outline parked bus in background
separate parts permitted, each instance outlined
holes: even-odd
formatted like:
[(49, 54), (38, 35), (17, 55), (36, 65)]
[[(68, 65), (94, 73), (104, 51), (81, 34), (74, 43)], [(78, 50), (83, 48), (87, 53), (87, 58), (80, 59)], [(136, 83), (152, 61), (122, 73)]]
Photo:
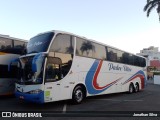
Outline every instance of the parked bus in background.
[(11, 63), (13, 61), (16, 59), (18, 59), (20, 55), (24, 55), (25, 54), (26, 44), (27, 46), (27, 41), (11, 37), (4, 35), (0, 35), (0, 95), (10, 95), (14, 93), (15, 89), (15, 80), (16, 80), (18, 76), (17, 77), (18, 72), (17, 63), (16, 65), (13, 63), (10, 68), (10, 70), (8, 70)]
[(110, 46), (69, 33), (55, 30), (53, 31), (42, 33), (30, 39), (29, 43), (27, 45), (27, 54), (20, 57), (20, 61), (22, 68), (23, 74), (21, 74), (21, 78), (16, 84), (16, 92), (15, 94), (18, 98), (33, 102), (42, 103), (63, 100), (72, 99), (74, 103), (81, 103), (85, 97), (106, 94), (122, 92), (126, 92), (127, 91), (131, 93), (144, 89), (146, 80), (146, 58), (132, 54), (118, 49)]

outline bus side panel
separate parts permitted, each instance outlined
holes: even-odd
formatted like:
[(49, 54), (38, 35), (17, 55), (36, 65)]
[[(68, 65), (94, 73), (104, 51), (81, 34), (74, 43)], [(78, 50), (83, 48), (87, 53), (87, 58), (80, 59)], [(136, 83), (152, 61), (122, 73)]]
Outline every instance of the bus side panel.
[(0, 95), (9, 95), (14, 94), (15, 86), (15, 79), (9, 78), (0, 78)]
[(1, 63), (6, 64), (8, 64), (6, 65), (10, 64), (11, 61), (19, 57), (21, 55), (14, 54), (2, 53), (4, 54), (0, 53), (0, 63), (3, 64)]
[(128, 91), (129, 87), (129, 85), (132, 81), (134, 84), (134, 86), (137, 82), (139, 85), (141, 90), (142, 87), (141, 87), (144, 81), (142, 78), (145, 77), (145, 73), (142, 70), (142, 68), (123, 64), (106, 61), (90, 59), (91, 58), (86, 58), (80, 57), (82, 58), (77, 57), (77, 59), (75, 59), (78, 67), (79, 67), (77, 72), (79, 72), (79, 81), (84, 81), (87, 89), (88, 94), (86, 95), (90, 96), (102, 94), (107, 94), (112, 93), (123, 92)]
[(61, 84), (61, 88), (63, 89), (60, 89), (64, 91), (61, 91), (62, 97), (61, 96), (62, 101), (64, 99), (72, 99), (72, 95), (74, 87), (79, 83), (81, 82), (79, 81), (78, 80), (78, 73), (77, 73), (72, 70), (69, 72), (69, 73), (64, 79)]

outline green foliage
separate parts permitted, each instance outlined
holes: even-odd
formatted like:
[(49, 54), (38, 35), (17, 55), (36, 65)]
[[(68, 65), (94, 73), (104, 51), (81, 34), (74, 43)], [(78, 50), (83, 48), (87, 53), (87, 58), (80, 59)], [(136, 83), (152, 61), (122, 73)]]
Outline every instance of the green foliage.
[[(160, 13), (160, 0), (147, 0), (147, 3), (144, 7), (144, 13), (146, 10), (147, 14), (147, 17), (149, 17), (151, 11), (156, 7), (157, 7), (157, 13)], [(159, 22), (160, 20), (160, 15), (159, 17)]]
[(154, 75), (160, 75), (160, 72), (154, 72)]

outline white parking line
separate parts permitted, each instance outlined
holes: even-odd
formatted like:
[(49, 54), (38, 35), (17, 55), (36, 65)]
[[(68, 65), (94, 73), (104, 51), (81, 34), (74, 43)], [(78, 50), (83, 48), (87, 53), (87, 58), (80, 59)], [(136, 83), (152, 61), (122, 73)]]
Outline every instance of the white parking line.
[(67, 104), (64, 104), (63, 108), (62, 112), (63, 110), (63, 113), (66, 113), (67, 108)]
[(107, 101), (121, 101), (123, 100), (113, 99), (88, 99), (90, 100), (94, 100)]
[(144, 100), (124, 100), (112, 99), (88, 99), (91, 100), (96, 100), (109, 101), (120, 101), (133, 102), (142, 102)]
[(124, 100), (122, 101), (133, 102), (141, 102), (145, 100)]
[(113, 99), (88, 99), (91, 100), (100, 100), (113, 101), (121, 101), (123, 100)]

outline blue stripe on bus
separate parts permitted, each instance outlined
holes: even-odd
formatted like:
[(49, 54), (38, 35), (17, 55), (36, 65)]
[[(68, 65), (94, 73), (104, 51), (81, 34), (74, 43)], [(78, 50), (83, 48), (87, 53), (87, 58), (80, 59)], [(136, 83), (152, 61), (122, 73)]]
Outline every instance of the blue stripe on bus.
[[(93, 85), (96, 84), (97, 78), (97, 77), (99, 73), (98, 72), (96, 76), (95, 73), (102, 68), (101, 67), (100, 65), (99, 67), (101, 60), (95, 60), (93, 64), (88, 72), (86, 76), (85, 82), (87, 89), (88, 93), (91, 94), (98, 94), (104, 91), (116, 83), (121, 79), (123, 78), (120, 78), (108, 84), (103, 87), (99, 87), (98, 89), (95, 88), (97, 87)], [(95, 78), (95, 82), (94, 80)]]
[(133, 78), (139, 77), (141, 81), (141, 86), (144, 86), (142, 87), (143, 89), (145, 85), (146, 86), (147, 83), (146, 82), (147, 78), (146, 80), (145, 73), (141, 70), (139, 71), (132, 76), (128, 79), (121, 85), (123, 85), (133, 80), (135, 79)]
[[(97, 79), (99, 72), (101, 68), (101, 64), (99, 64), (103, 61), (99, 60), (95, 60), (88, 72), (85, 79), (85, 84), (87, 88), (88, 93), (91, 94), (98, 94), (104, 91), (116, 83), (124, 77), (119, 78), (116, 80), (115, 80), (112, 82), (102, 87), (97, 86)], [(146, 84), (146, 80), (144, 72), (141, 70), (139, 71), (123, 83), (123, 85), (127, 83), (132, 80), (134, 80), (134, 77), (138, 77), (142, 80), (141, 81), (142, 90)]]
[(40, 103), (44, 103), (44, 91), (37, 94), (33, 94), (23, 93), (16, 91), (15, 94), (16, 97), (21, 99), (22, 98), (27, 101), (31, 102)]

